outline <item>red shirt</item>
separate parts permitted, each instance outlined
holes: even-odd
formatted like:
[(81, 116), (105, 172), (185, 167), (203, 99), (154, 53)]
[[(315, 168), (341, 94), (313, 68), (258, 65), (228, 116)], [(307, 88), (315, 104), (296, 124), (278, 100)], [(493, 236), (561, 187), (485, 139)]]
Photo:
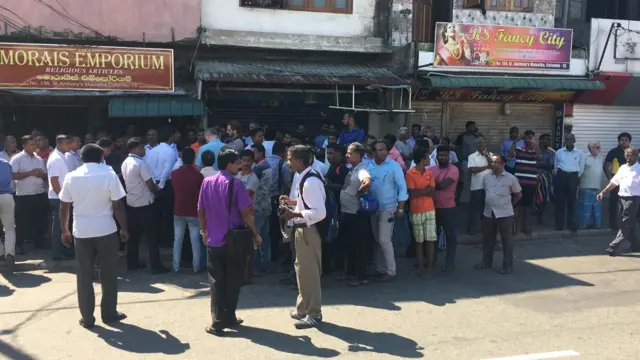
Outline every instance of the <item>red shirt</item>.
[(447, 168), (441, 168), (437, 166), (429, 168), (432, 173), (436, 183), (440, 182), (447, 177), (454, 179), (454, 183), (450, 185), (447, 189), (441, 190), (436, 190), (433, 198), (436, 209), (441, 208), (452, 208), (456, 206), (455, 200), (456, 188), (459, 178), (459, 171), (456, 166), (449, 164)]
[(41, 151), (37, 151), (36, 154), (46, 162), (47, 161), (50, 154), (53, 150), (52, 147), (50, 147), (46, 149)]
[(197, 217), (197, 213), (198, 201), (200, 189), (204, 179), (201, 173), (192, 165), (183, 165), (171, 173), (171, 179), (174, 195), (174, 215), (188, 217)]

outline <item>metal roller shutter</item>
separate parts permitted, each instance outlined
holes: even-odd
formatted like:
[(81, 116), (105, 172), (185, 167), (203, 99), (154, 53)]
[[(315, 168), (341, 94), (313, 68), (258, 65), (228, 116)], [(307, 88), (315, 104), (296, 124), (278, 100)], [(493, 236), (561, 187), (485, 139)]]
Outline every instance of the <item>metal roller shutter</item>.
[(640, 107), (607, 106), (597, 105), (586, 105), (576, 104), (574, 107), (574, 115), (572, 123), (573, 127), (572, 132), (576, 137), (576, 146), (580, 149), (587, 151), (587, 146), (590, 141), (600, 141), (603, 155), (618, 145), (617, 140), (618, 133), (627, 132), (631, 134), (633, 139), (632, 144), (636, 144), (640, 143)]
[(419, 124), (424, 127), (429, 126), (433, 127), (434, 130), (438, 137), (442, 137), (443, 102), (437, 101), (418, 101), (412, 103), (412, 107), (415, 111), (414, 113), (410, 113), (408, 126), (415, 124)]
[(553, 118), (554, 104), (509, 103), (511, 110), (510, 115), (504, 115), (502, 109), (503, 105), (499, 103), (461, 102), (452, 102), (449, 106), (449, 112), (450, 120), (448, 128), (448, 134), (454, 142), (459, 133), (465, 132), (465, 122), (470, 121), (475, 121), (481, 133), (486, 137), (489, 144), (489, 150), (495, 153), (499, 152), (501, 142), (508, 137), (509, 127), (516, 126), (520, 128), (521, 133), (527, 130), (533, 130), (537, 136), (543, 133), (552, 133), (553, 127)]

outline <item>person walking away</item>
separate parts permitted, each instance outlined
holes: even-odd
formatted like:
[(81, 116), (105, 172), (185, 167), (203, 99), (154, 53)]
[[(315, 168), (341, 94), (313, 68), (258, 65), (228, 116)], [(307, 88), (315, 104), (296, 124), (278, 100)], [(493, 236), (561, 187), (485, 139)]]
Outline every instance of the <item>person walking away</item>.
[(254, 262), (259, 272), (270, 272), (272, 267), (270, 227), (271, 205), (271, 192), (272, 170), (266, 160), (266, 150), (264, 146), (260, 144), (253, 144), (252, 148), (256, 165), (254, 171), (259, 180), (259, 184), (253, 199), (254, 207), (254, 222), (256, 229), (262, 238), (262, 242), (259, 248), (254, 251)]
[(338, 137), (337, 143), (343, 146), (347, 146), (354, 142), (358, 142), (362, 143), (365, 141), (366, 137), (364, 130), (356, 125), (355, 117), (355, 113), (350, 111), (344, 114), (342, 122), (346, 127), (346, 129), (342, 131)]
[(455, 270), (455, 261), (457, 246), (456, 221), (458, 215), (455, 208), (456, 204), (455, 200), (456, 190), (456, 185), (459, 180), (459, 172), (457, 167), (449, 163), (450, 155), (449, 157), (450, 148), (443, 145), (439, 145), (437, 154), (438, 166), (431, 168), (436, 184), (436, 190), (433, 198), (436, 211), (436, 226), (439, 233), (443, 231), (446, 241), (445, 264), (440, 270), (444, 272), (451, 272)]
[(404, 205), (408, 198), (407, 190), (403, 172), (399, 164), (388, 157), (388, 152), (392, 145), (383, 140), (375, 142), (374, 149), (375, 160), (370, 163), (368, 169), (372, 179), (372, 194), (379, 204), (378, 212), (372, 216), (371, 220), (374, 237), (377, 243), (376, 260), (376, 266), (378, 274), (378, 281), (385, 282), (393, 280), (396, 274), (396, 266), (392, 239), (395, 217), (404, 217)]
[(584, 170), (585, 162), (585, 157), (583, 152), (575, 147), (575, 135), (568, 133), (565, 137), (565, 146), (556, 152), (556, 161), (554, 169), (555, 175), (554, 183), (555, 201), (555, 227), (557, 231), (562, 231), (566, 221), (570, 231), (577, 232), (577, 226), (575, 220), (575, 204), (579, 182)]
[(585, 229), (593, 227), (599, 229), (602, 227), (601, 201), (596, 201), (597, 194), (602, 187), (601, 181), (603, 176), (603, 158), (599, 155), (601, 148), (600, 142), (593, 141), (588, 144), (589, 153), (586, 157), (585, 162), (585, 170), (580, 180), (578, 202), (577, 213), (578, 229)]
[(553, 177), (552, 173), (555, 163), (555, 156), (556, 152), (550, 147), (551, 141), (551, 134), (542, 134), (539, 139), (539, 145), (542, 157), (538, 162), (538, 183), (536, 191), (536, 206), (535, 211), (537, 215), (539, 225), (542, 225), (546, 204), (552, 201), (553, 191)]
[(44, 241), (49, 219), (49, 207), (45, 185), (47, 178), (45, 163), (36, 153), (36, 139), (30, 135), (22, 136), (21, 142), (23, 150), (10, 160), (12, 171), (12, 178), (16, 183), (16, 210), (15, 208), (17, 250), (18, 256), (24, 253), (24, 244), (31, 241), (34, 243), (35, 247), (43, 249), (48, 247)]
[(272, 155), (273, 151), (273, 147), (276, 141), (276, 136), (277, 132), (275, 128), (271, 127), (265, 127), (264, 130), (264, 140), (262, 144), (265, 148), (266, 153), (266, 157), (268, 157)]
[[(435, 192), (435, 180), (431, 171), (427, 169), (430, 163), (429, 150), (424, 148), (418, 147), (413, 152), (414, 156), (413, 161), (416, 162), (416, 166), (408, 171), (405, 176), (410, 199), (410, 204), (411, 222), (413, 226), (413, 232), (416, 244), (416, 256), (418, 267), (418, 274), (424, 278), (431, 276), (435, 263), (435, 243), (437, 239), (435, 206), (432, 198)], [(424, 262), (425, 243), (426, 241), (427, 259), (427, 266), (425, 269)]]
[(129, 155), (122, 165), (122, 174), (127, 191), (126, 198), (126, 212), (131, 236), (127, 243), (127, 269), (131, 271), (144, 268), (146, 265), (139, 260), (139, 246), (143, 236), (146, 240), (149, 253), (150, 270), (152, 274), (158, 274), (170, 271), (162, 265), (159, 255), (157, 225), (154, 221), (156, 211), (155, 197), (159, 191), (158, 187), (153, 181), (150, 168), (144, 159), (146, 147), (140, 138), (134, 137), (129, 140), (127, 144)]
[(234, 120), (230, 122), (227, 126), (227, 134), (230, 140), (229, 144), (230, 148), (234, 150), (239, 153), (245, 148), (245, 144), (242, 138), (242, 128), (239, 122)]
[[(240, 155), (242, 166), (236, 177), (241, 180), (251, 199), (253, 201), (260, 182), (257, 176), (252, 169), (254, 162), (254, 153), (250, 150), (242, 150)], [(247, 255), (246, 263), (244, 269), (245, 271), (244, 284), (250, 284), (252, 279), (253, 271), (252, 265), (254, 253), (252, 252)], [(254, 210), (254, 225), (255, 223), (255, 208)], [(260, 142), (256, 143), (260, 145)]]
[(465, 125), (466, 130), (457, 137), (455, 143), (456, 150), (458, 153), (458, 157), (462, 162), (460, 165), (460, 175), (456, 187), (456, 203), (459, 202), (460, 197), (464, 189), (464, 183), (471, 179), (468, 173), (468, 164), (467, 162), (470, 155), (476, 151), (475, 139), (481, 135), (478, 130), (476, 123), (473, 121), (467, 121)]
[[(516, 221), (516, 230), (520, 230), (526, 235), (531, 236), (532, 232), (529, 222), (529, 218), (532, 212), (532, 208), (535, 200), (536, 189), (538, 184), (537, 164), (542, 158), (539, 147), (535, 143), (535, 134), (530, 130), (526, 130), (523, 137), (518, 137), (518, 141), (513, 143), (509, 151), (509, 155), (515, 159), (515, 165), (513, 169), (513, 175), (515, 175), (522, 189), (522, 197), (518, 204), (521, 209), (515, 211)], [(520, 147), (517, 146), (521, 139), (525, 144)]]
[(513, 230), (514, 214), (514, 207), (522, 197), (522, 188), (517, 178), (513, 175), (505, 171), (506, 159), (504, 156), (493, 156), (491, 160), (492, 166), (492, 173), (486, 176), (483, 180), (483, 184), (486, 194), (483, 225), (483, 257), (482, 262), (475, 266), (477, 270), (491, 269), (493, 262), (493, 257), (498, 233), (500, 234), (503, 245), (503, 262), (501, 274), (505, 275), (513, 273), (513, 245), (514, 234)]
[(300, 180), (295, 185), (295, 199), (282, 195), (280, 200), (284, 205), (295, 206), (294, 210), (287, 207), (281, 215), (285, 221), (293, 220), (295, 230), (295, 271), (299, 293), (295, 309), (289, 314), (295, 321), (295, 327), (299, 329), (305, 329), (318, 326), (322, 322), (321, 299), (321, 288), (322, 258), (321, 254), (322, 240), (317, 225), (327, 216), (325, 204), (326, 198), (324, 186), (321, 175), (316, 173), (311, 167), (314, 156), (311, 148), (307, 146), (295, 146), (290, 148), (288, 162), (290, 167), (298, 176)]
[(624, 152), (626, 163), (620, 167), (610, 182), (597, 196), (596, 200), (601, 201), (606, 193), (611, 192), (615, 187), (619, 188), (618, 194), (620, 205), (620, 228), (615, 238), (609, 245), (606, 251), (610, 256), (616, 256), (620, 246), (625, 240), (629, 242), (631, 246), (630, 250), (635, 252), (640, 251), (640, 244), (636, 237), (635, 230), (637, 221), (636, 217), (640, 203), (640, 164), (638, 164), (638, 149), (629, 146)]
[(511, 127), (509, 130), (509, 137), (503, 140), (501, 144), (500, 151), (501, 155), (505, 157), (507, 161), (505, 169), (508, 173), (514, 174), (515, 167), (516, 161), (515, 156), (510, 154), (511, 152), (511, 148), (515, 145), (516, 148), (524, 146), (524, 140), (520, 135), (518, 127)]
[(60, 221), (59, 217), (60, 205), (59, 195), (65, 176), (70, 172), (65, 158), (65, 154), (68, 150), (69, 138), (65, 135), (58, 135), (56, 138), (56, 149), (52, 151), (46, 164), (47, 168), (48, 184), (48, 194), (49, 202), (52, 214), (52, 228), (51, 232), (52, 248), (52, 258), (55, 262), (74, 258), (72, 251), (64, 246), (61, 239), (62, 231), (60, 227)]
[(82, 165), (82, 162), (80, 156), (79, 151), (82, 145), (82, 139), (78, 136), (70, 136), (69, 139), (68, 150), (65, 154), (65, 159), (67, 163), (70, 172), (73, 171)]
[(214, 170), (218, 170), (217, 161), (218, 155), (221, 150), (225, 145), (219, 138), (218, 129), (216, 128), (208, 128), (204, 133), (207, 143), (206, 145), (202, 145), (197, 153), (195, 165), (200, 168), (206, 167), (204, 166), (202, 157), (204, 152), (209, 151), (213, 152), (214, 156), (213, 166)]
[[(127, 242), (129, 236), (124, 205), (122, 201), (126, 194), (118, 177), (111, 169), (101, 165), (102, 157), (102, 149), (94, 144), (87, 144), (81, 150), (83, 165), (65, 176), (60, 195), (60, 226), (62, 230), (62, 240), (68, 246), (75, 242), (75, 247), (77, 266), (77, 286), (78, 302), (81, 315), (80, 325), (86, 328), (92, 328), (95, 324), (94, 310), (95, 306), (95, 296), (93, 286), (93, 272), (96, 259), (100, 258), (100, 267), (102, 295), (100, 310), (103, 323), (110, 324), (122, 321), (126, 318), (125, 314), (117, 311), (117, 275), (118, 249), (120, 240)], [(73, 204), (73, 238), (69, 230), (70, 209)], [(114, 214), (121, 229), (119, 238)]]
[(174, 192), (174, 233), (173, 256), (172, 266), (174, 272), (179, 273), (183, 242), (186, 228), (188, 228), (192, 251), (192, 265), (194, 273), (198, 273), (205, 268), (203, 252), (205, 251), (200, 238), (200, 228), (197, 216), (197, 206), (199, 194), (204, 177), (194, 165), (195, 157), (195, 153), (192, 148), (185, 148), (182, 152), (182, 157), (183, 165), (171, 173)]
[(372, 180), (366, 164), (362, 160), (366, 153), (365, 147), (359, 143), (353, 143), (347, 147), (347, 161), (351, 165), (351, 169), (347, 175), (339, 197), (341, 214), (339, 238), (344, 244), (346, 248), (347, 264), (346, 271), (349, 286), (357, 286), (367, 283), (366, 273), (367, 259), (363, 254), (369, 253), (370, 243), (370, 237), (362, 230), (371, 227), (370, 214), (360, 212), (360, 198), (370, 191)]
[(261, 238), (254, 226), (254, 221), (252, 203), (248, 193), (240, 180), (235, 178), (241, 166), (241, 161), (238, 153), (231, 149), (221, 151), (218, 157), (218, 163), (220, 171), (217, 175), (205, 178), (202, 184), (198, 201), (198, 219), (204, 241), (207, 247), (207, 271), (210, 284), (211, 298), (210, 306), (212, 319), (212, 324), (204, 329), (208, 333), (219, 336), (224, 334), (224, 329), (241, 324), (244, 321), (236, 316), (236, 311), (243, 279), (243, 258), (237, 258), (244, 255), (231, 251), (226, 239), (233, 238), (233, 231), (240, 228), (249, 227), (255, 244), (259, 246), (261, 242)]
[(203, 167), (200, 171), (204, 178), (205, 177), (214, 176), (218, 174), (218, 170), (215, 170), (214, 167), (216, 158), (215, 154), (211, 151), (208, 150), (203, 153), (202, 154), (202, 163)]
[(487, 147), (487, 140), (483, 137), (479, 137), (475, 139), (477, 151), (469, 156), (467, 161), (469, 172), (471, 173), (469, 211), (467, 225), (467, 234), (474, 235), (478, 221), (481, 220), (484, 209), (485, 195), (483, 184), (483, 180), (486, 175), (491, 172), (491, 168), (490, 164), (492, 153), (488, 152)]
[[(618, 146), (615, 148), (610, 150), (607, 154), (604, 162), (603, 169), (608, 180), (610, 181), (617, 172), (620, 167), (626, 163), (624, 153), (627, 148), (629, 148), (632, 138), (630, 134), (626, 132), (623, 132), (618, 135)], [(618, 226), (620, 219), (618, 195), (619, 188), (615, 187), (610, 193), (609, 200), (609, 225), (612, 230), (617, 231), (619, 227)]]
[[(13, 272), (15, 267), (16, 245), (15, 215), (15, 206), (13, 193), (12, 168), (9, 162), (4, 159), (0, 159), (0, 220), (2, 224), (4, 232), (4, 245), (0, 242), (0, 256), (3, 256), (9, 272)], [(7, 143), (5, 142), (5, 150)]]

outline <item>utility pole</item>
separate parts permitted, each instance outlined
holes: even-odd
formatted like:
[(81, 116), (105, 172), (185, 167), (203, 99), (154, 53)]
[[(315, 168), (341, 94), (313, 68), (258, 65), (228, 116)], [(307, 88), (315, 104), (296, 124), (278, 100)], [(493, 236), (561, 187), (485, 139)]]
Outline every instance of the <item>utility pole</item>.
[(568, 28), (568, 23), (570, 7), (571, 0), (561, 0), (563, 1), (562, 12), (562, 28)]

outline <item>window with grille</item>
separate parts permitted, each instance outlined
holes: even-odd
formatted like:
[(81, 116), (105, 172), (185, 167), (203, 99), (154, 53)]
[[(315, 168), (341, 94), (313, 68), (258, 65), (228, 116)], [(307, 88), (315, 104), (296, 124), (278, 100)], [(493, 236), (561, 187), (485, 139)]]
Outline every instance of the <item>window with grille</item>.
[(534, 4), (534, 0), (487, 0), (487, 10), (502, 11), (512, 11), (529, 12), (533, 12)]

